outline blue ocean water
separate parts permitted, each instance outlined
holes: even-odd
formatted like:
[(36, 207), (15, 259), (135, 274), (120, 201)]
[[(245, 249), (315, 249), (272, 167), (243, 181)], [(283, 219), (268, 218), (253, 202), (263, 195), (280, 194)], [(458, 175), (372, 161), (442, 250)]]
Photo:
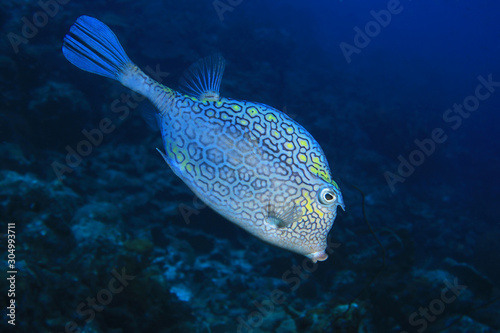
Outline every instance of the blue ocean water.
[[(1, 331), (22, 332), (312, 332), (500, 332), (500, 278), (499, 169), (500, 45), (499, 4), (494, 1), (345, 0), (339, 1), (186, 0), (146, 1), (13, 0), (0, 2), (2, 7), (0, 134), (0, 204), (3, 273), (0, 291), (2, 302)], [(65, 34), (80, 15), (93, 16), (112, 28), (131, 59), (154, 78), (175, 90), (184, 71), (196, 60), (218, 52), (227, 60), (221, 91), (222, 96), (265, 103), (281, 110), (304, 126), (321, 145), (344, 196), (346, 211), (340, 211), (330, 234), (327, 261), (314, 264), (301, 256), (261, 242), (203, 205), (167, 166), (154, 148), (163, 146), (159, 132), (150, 129), (139, 114), (147, 106), (143, 99), (114, 81), (83, 72), (68, 62), (60, 52)]]

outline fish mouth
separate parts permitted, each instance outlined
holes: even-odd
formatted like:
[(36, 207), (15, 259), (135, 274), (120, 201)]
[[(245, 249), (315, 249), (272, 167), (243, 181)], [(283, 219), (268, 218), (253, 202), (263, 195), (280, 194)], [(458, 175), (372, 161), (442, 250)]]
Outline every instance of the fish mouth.
[(325, 261), (328, 257), (328, 256), (323, 249), (322, 251), (315, 252), (307, 255), (305, 256), (307, 257), (314, 263), (316, 263), (318, 261)]
[(337, 203), (336, 201), (337, 206), (340, 206), (343, 210), (344, 212), (345, 210), (345, 206), (344, 202), (343, 197), (340, 191), (336, 191), (337, 197)]

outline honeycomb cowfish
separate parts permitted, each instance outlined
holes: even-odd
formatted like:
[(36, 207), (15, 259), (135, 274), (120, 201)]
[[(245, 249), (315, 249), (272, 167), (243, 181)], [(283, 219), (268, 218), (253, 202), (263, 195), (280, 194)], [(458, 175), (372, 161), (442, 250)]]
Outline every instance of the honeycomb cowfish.
[(181, 81), (181, 93), (157, 82), (143, 72), (129, 59), (115, 35), (105, 24), (90, 16), (81, 16), (70, 29), (64, 40), (62, 51), (68, 61), (83, 70), (117, 80), (123, 85), (144, 96), (155, 106), (154, 118), (160, 129), (164, 145), (163, 158), (177, 176), (206, 204), (225, 218), (262, 240), (278, 247), (306, 256), (314, 262), (326, 260), (327, 237), (336, 217), (338, 206), (345, 208), (339, 186), (333, 181), (325, 155), (316, 140), (300, 125), (284, 113), (264, 104), (221, 97), (219, 91), (225, 63), (221, 56), (211, 56), (197, 62), (189, 68)]

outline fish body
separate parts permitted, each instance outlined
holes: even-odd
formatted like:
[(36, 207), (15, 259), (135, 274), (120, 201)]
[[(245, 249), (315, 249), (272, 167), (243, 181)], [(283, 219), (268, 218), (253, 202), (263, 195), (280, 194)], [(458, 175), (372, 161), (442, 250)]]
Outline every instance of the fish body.
[(115, 79), (131, 89), (146, 96), (157, 108), (157, 118), (164, 144), (163, 157), (176, 175), (205, 203), (224, 217), (266, 242), (306, 256), (315, 262), (326, 259), (327, 236), (335, 220), (337, 207), (344, 207), (340, 189), (332, 179), (326, 157), (316, 140), (298, 123), (282, 112), (265, 104), (220, 97), (218, 91), (224, 67), (223, 59), (216, 57), (209, 57), (192, 66), (184, 81), (185, 90), (193, 92), (188, 95), (163, 86), (149, 77), (130, 61), (109, 28), (97, 20), (86, 16), (79, 18), (66, 37), (63, 52), (68, 60), (82, 69)]

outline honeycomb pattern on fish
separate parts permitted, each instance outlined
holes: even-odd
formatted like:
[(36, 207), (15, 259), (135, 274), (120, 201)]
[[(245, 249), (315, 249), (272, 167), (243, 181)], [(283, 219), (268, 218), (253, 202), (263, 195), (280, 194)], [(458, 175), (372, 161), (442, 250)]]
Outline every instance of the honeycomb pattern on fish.
[(310, 200), (318, 190), (319, 186), (314, 178), (319, 177), (328, 183), (336, 185), (330, 178), (330, 171), (320, 147), (304, 128), (282, 112), (263, 104), (222, 98), (218, 101), (210, 101), (200, 102), (190, 97), (177, 94), (174, 105), (164, 114), (162, 121), (162, 134), (169, 165), (173, 167), (188, 186), (210, 206), (235, 223), (242, 224), (251, 232), (258, 234), (267, 217), (261, 208), (271, 203), (278, 205), (291, 201), (304, 208), (309, 215), (309, 219), (297, 223), (289, 228), (280, 229), (265, 224), (264, 232), (281, 234), (291, 242), (299, 244), (306, 235), (310, 243), (321, 242), (324, 235), (314, 234), (305, 235), (304, 231), (319, 228), (329, 230), (329, 219), (312, 209), (307, 210)]

